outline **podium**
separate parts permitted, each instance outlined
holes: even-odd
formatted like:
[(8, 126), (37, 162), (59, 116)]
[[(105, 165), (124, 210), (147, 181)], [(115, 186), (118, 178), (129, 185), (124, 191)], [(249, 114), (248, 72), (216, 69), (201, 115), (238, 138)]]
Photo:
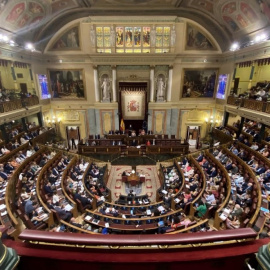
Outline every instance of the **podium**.
[(127, 183), (132, 186), (136, 186), (140, 181), (140, 177), (135, 173), (131, 174), (127, 177)]

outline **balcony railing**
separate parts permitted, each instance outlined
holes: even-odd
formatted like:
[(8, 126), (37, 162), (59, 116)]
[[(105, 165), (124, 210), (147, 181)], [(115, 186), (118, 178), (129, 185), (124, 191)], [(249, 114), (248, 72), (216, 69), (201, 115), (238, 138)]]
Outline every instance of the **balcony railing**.
[(0, 113), (3, 113), (12, 111), (20, 109), (27, 107), (29, 107), (40, 104), (39, 103), (39, 100), (37, 96), (33, 96), (31, 97), (20, 99), (16, 99), (9, 101), (4, 102), (0, 102)]
[(251, 99), (240, 98), (232, 96), (229, 96), (227, 100), (227, 104), (230, 105), (232, 105), (244, 108), (256, 111), (268, 113), (270, 114), (270, 103), (262, 101), (259, 101)]

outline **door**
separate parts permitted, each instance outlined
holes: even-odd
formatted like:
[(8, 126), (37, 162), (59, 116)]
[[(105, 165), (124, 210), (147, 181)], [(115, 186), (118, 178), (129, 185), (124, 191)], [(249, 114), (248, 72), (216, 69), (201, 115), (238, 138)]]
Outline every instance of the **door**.
[(27, 84), (25, 83), (20, 83), (20, 88), (22, 93), (27, 94)]
[(233, 91), (236, 95), (238, 91), (239, 82), (240, 78), (235, 78), (234, 83)]
[(200, 142), (200, 126), (188, 126), (187, 128), (187, 132), (186, 139), (190, 146), (190, 147), (195, 148), (197, 149)]
[(66, 126), (66, 135), (68, 144), (68, 148), (73, 150), (77, 149), (77, 146), (80, 140), (80, 130), (78, 126)]

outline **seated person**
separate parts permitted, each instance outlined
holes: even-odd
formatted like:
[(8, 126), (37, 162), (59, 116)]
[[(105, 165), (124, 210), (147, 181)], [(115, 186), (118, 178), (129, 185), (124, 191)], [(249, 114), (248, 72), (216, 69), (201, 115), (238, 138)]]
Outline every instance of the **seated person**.
[(11, 164), (11, 163), (9, 160), (4, 166), (4, 170), (7, 174), (11, 174), (15, 169)]
[(231, 220), (228, 218), (226, 220), (226, 226), (229, 230), (230, 229), (240, 228), (240, 223), (239, 219)]
[(144, 129), (143, 129), (140, 134), (142, 136), (144, 136), (146, 134)]
[(184, 220), (180, 222), (181, 225), (185, 225), (185, 229), (190, 223), (194, 222), (194, 220), (195, 220), (193, 216), (188, 217), (190, 218), (185, 218)]
[(33, 215), (34, 210), (38, 207), (36, 200), (35, 202), (35, 197), (32, 195), (30, 199), (26, 201), (24, 208), (25, 212), (26, 215), (31, 219)]
[[(81, 228), (82, 228), (82, 224), (78, 223), (76, 220), (76, 218), (72, 217), (70, 220), (70, 224), (76, 227)], [(77, 232), (77, 230), (73, 228), (71, 228), (70, 231), (73, 232)]]
[(178, 225), (181, 225), (180, 219), (177, 215), (176, 217), (174, 217), (171, 224), (171, 228), (177, 228)]
[(204, 216), (205, 215), (207, 211), (207, 207), (206, 204), (205, 204), (201, 201), (200, 200), (198, 207), (197, 206), (195, 215), (200, 218)]
[(65, 221), (70, 222), (71, 218), (72, 218), (72, 214), (68, 211), (67, 211), (63, 208), (65, 207), (63, 203), (60, 207), (59, 203), (56, 203), (56, 207), (55, 205), (54, 209), (58, 214), (61, 220), (62, 218)]
[(206, 202), (206, 204), (211, 204), (214, 200), (215, 202), (215, 197), (213, 193), (211, 192), (213, 191), (209, 191), (207, 196), (207, 194), (204, 195)]
[(132, 130), (131, 135), (131, 137), (136, 137), (136, 131), (134, 130)]
[(63, 196), (59, 196), (56, 190), (54, 190), (53, 193), (53, 197), (52, 198), (53, 204), (59, 203), (63, 198), (64, 200), (64, 197)]
[(28, 157), (32, 156), (35, 152), (32, 146), (31, 148), (27, 150), (26, 155), (26, 157)]
[(31, 219), (31, 221), (35, 226), (42, 222), (44, 218), (44, 217), (39, 216), (36, 212), (37, 211), (34, 211), (33, 216)]
[(20, 195), (23, 200), (25, 201), (29, 199), (30, 199), (31, 195), (31, 192), (27, 192), (25, 187), (23, 187), (21, 191), (21, 195)]
[(53, 195), (54, 193), (54, 191), (50, 182), (49, 181), (45, 184), (44, 189), (45, 194), (48, 194)]
[(6, 146), (4, 146), (1, 148), (1, 152), (3, 155), (6, 154), (10, 153), (10, 150), (7, 149)]

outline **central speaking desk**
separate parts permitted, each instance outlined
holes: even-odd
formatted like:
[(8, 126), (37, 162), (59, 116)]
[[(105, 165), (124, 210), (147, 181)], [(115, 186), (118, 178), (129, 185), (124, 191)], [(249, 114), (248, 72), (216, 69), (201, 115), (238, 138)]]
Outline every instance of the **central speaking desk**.
[(145, 181), (145, 175), (140, 175), (140, 176), (135, 173), (133, 173), (128, 176), (126, 175), (122, 175), (122, 182), (124, 182), (130, 184), (132, 186), (134, 186), (138, 184), (139, 183), (144, 183)]
[(132, 173), (134, 174), (129, 174), (131, 175), (127, 176), (127, 183), (132, 186), (136, 186), (140, 181), (140, 178), (136, 173)]

